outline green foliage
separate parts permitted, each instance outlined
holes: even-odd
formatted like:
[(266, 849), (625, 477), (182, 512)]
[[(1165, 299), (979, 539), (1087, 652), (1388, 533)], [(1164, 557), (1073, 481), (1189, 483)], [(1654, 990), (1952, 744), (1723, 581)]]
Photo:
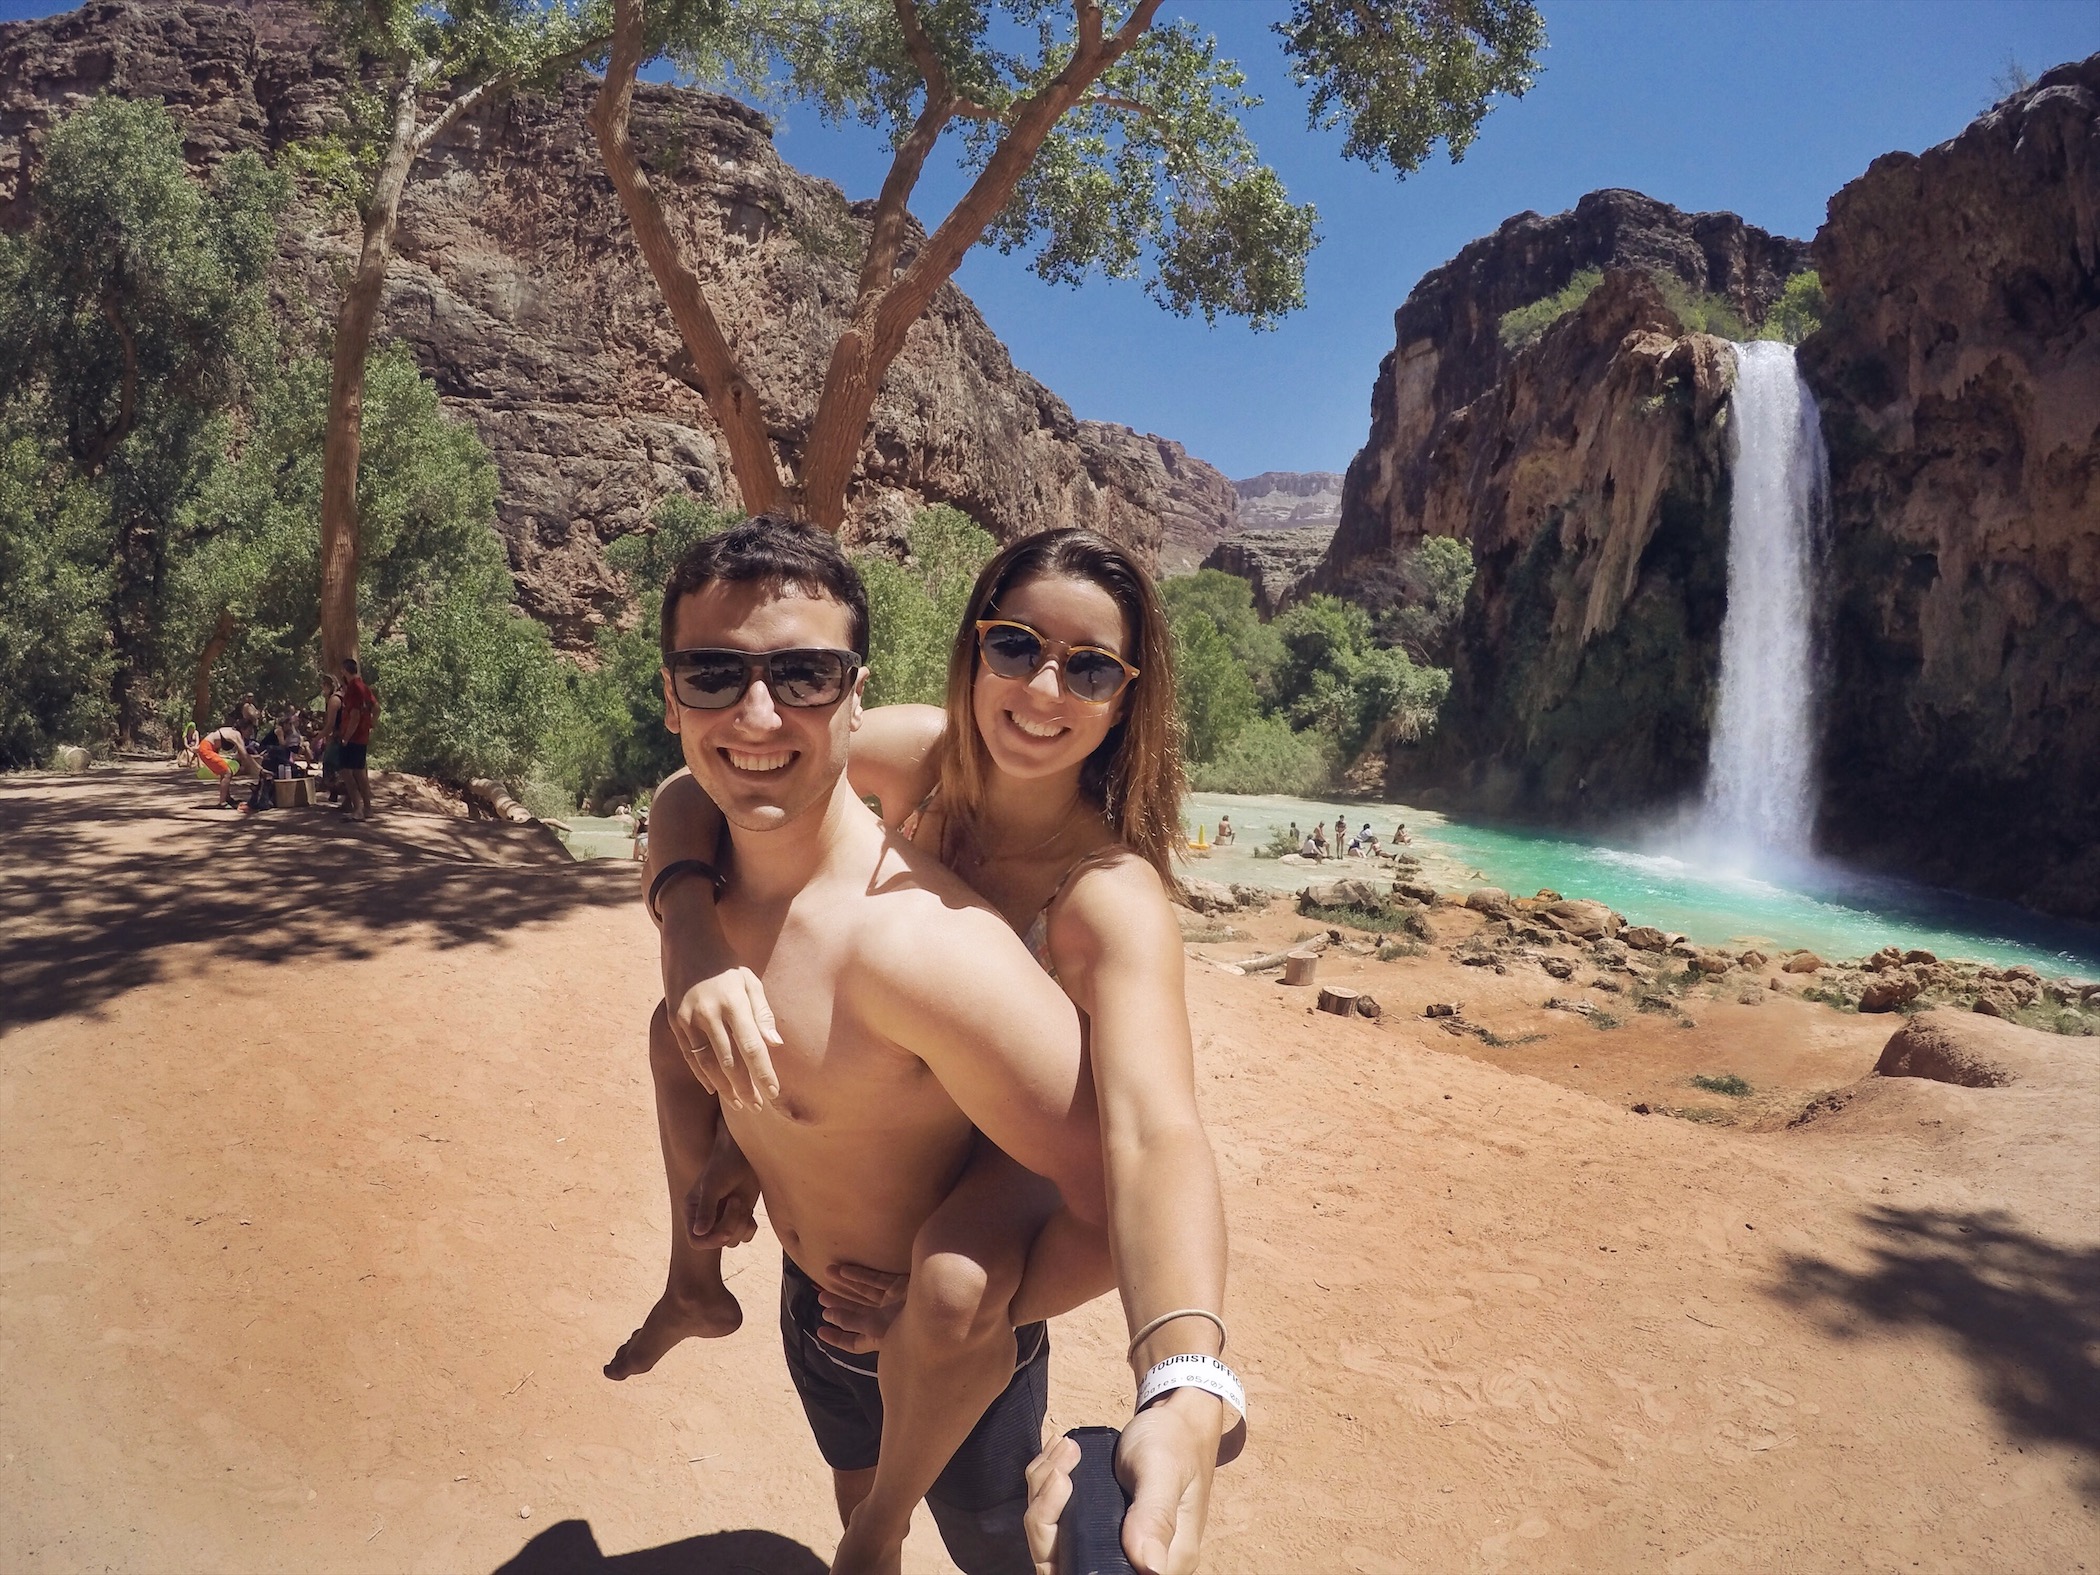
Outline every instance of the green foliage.
[[(398, 641), (366, 648), (372, 681), (383, 697), (382, 725), (374, 733), (374, 753), (381, 764), (458, 783), (481, 777), (519, 781), (548, 748), (551, 730), (570, 719), (566, 667), (555, 654), (545, 628), (508, 604), (509, 577), (493, 534), (485, 536), (495, 563), (478, 565), (484, 588), (457, 587), (404, 610)], [(500, 595), (490, 595), (497, 587), (493, 571), (501, 571)]]
[(1807, 270), (1790, 276), (1784, 283), (1780, 296), (1768, 311), (1756, 335), (1757, 339), (1778, 341), (1791, 345), (1799, 345), (1821, 326), (1825, 301), (1818, 272)]
[(1732, 1073), (1721, 1075), (1694, 1074), (1689, 1080), (1692, 1085), (1706, 1091), (1739, 1098), (1749, 1096), (1753, 1091), (1752, 1086), (1738, 1075)]
[(1407, 602), (1387, 615), (1381, 633), (1388, 642), (1406, 648), (1412, 656), (1425, 664), (1448, 660), (1448, 653), (1476, 570), (1468, 543), (1450, 537), (1425, 537), (1398, 555), (1396, 567), (1407, 592)]
[(0, 766), (18, 767), (40, 763), (59, 744), (103, 737), (110, 719), (109, 686), (113, 663), (105, 611), (112, 578), (104, 502), (92, 486), (71, 475), (58, 454), (35, 437), (0, 435)]
[(1739, 343), (1748, 337), (1748, 329), (1736, 308), (1724, 298), (1690, 285), (1673, 273), (1657, 269), (1651, 275), (1666, 303), (1687, 332), (1706, 333)]
[(1319, 734), (1295, 732), (1281, 716), (1262, 716), (1247, 723), (1213, 761), (1194, 766), (1190, 773), (1191, 787), (1203, 792), (1268, 793), (1308, 796), (1322, 791), (1332, 779), (1338, 766), (1331, 742)]
[(1342, 759), (1354, 758), (1376, 735), (1412, 739), (1428, 728), (1449, 687), (1448, 672), (1416, 666), (1402, 651), (1374, 644), (1369, 616), (1360, 606), (1319, 594), (1277, 618), (1273, 626), (1284, 647), (1284, 660), (1273, 681), (1271, 701), (1297, 728), (1315, 730), (1330, 739)]
[[(986, 234), (1003, 251), (1032, 250), (1032, 269), (1046, 281), (1071, 284), (1091, 274), (1138, 281), (1168, 311), (1242, 317), (1262, 329), (1303, 304), (1305, 260), (1317, 238), (1314, 210), (1294, 203), (1249, 139), (1244, 120), (1260, 104), (1237, 63), (1218, 57), (1215, 39), (1193, 19), (1153, 23), (1052, 128)], [(1348, 127), (1345, 155), (1411, 173), (1441, 141), (1460, 158), (1495, 94), (1526, 90), (1544, 32), (1529, 0), (1361, 0), (1301, 0), (1280, 33), (1297, 82), (1312, 89), (1310, 117), (1315, 128)], [(925, 81), (890, 0), (732, 0), (692, 5), (662, 31), (670, 58), (691, 77), (762, 99), (804, 102), (829, 121), (859, 121), (903, 145), (924, 108)], [(961, 119), (962, 161), (975, 173), (986, 169), (1025, 105), (1068, 69), (1078, 42), (1076, 8), (1043, 0), (939, 0), (915, 8), (927, 52), (968, 109)], [(1119, 27), (1128, 6), (1107, 8), (1106, 28)]]
[(1382, 160), (1403, 174), (1418, 169), (1441, 138), (1454, 164), (1463, 158), (1496, 93), (1520, 98), (1532, 85), (1545, 39), (1543, 17), (1527, 0), (1294, 0), (1290, 19), (1278, 25), (1297, 85), (1310, 88), (1309, 123), (1318, 130), (1346, 125), (1345, 157), (1375, 164)]
[[(0, 382), (9, 430), (47, 443), (75, 479), (92, 487), (105, 568), (104, 618), (113, 664), (99, 670), (120, 706), (113, 716), (127, 736), (148, 718), (151, 670), (159, 660), (164, 591), (180, 513), (208, 478), (227, 440), (227, 413), (268, 370), (273, 342), (264, 284), (287, 184), (249, 154), (224, 161), (207, 187), (189, 176), (178, 130), (160, 103), (95, 98), (53, 129), (35, 180), (36, 220), (21, 237), (0, 242)], [(67, 554), (80, 550), (87, 523), (76, 493), (58, 487), (76, 502), (67, 512)]]
[(1602, 282), (1602, 269), (1589, 268), (1578, 271), (1562, 289), (1529, 304), (1509, 311), (1501, 317), (1498, 330), (1501, 341), (1507, 349), (1516, 350), (1537, 341), (1555, 321), (1578, 308)]
[(869, 598), (870, 626), (867, 704), (911, 702), (940, 705), (945, 697), (948, 662), (957, 631), (977, 575), (996, 550), (997, 542), (962, 511), (943, 505), (919, 511), (908, 530), (909, 555), (903, 564), (876, 552), (855, 555)]
[(1215, 759), (1259, 712), (1260, 702), (1251, 678), (1212, 619), (1198, 611), (1172, 620), (1178, 705), (1186, 760), (1195, 766)]
[[(495, 471), (474, 430), (447, 416), (405, 347), (389, 345), (368, 362), (360, 466), (362, 650), (368, 677), (382, 697), (382, 718), (372, 743), (378, 764), (459, 782), (481, 775), (514, 781), (567, 747), (575, 712), (572, 669), (556, 655), (544, 629), (512, 608), (513, 583), (494, 525)], [(260, 393), (236, 452), (213, 473), (185, 515), (186, 541), (170, 579), (167, 690), (187, 695), (199, 657), (217, 632), (226, 642), (210, 674), (219, 700), (250, 689), (270, 703), (308, 701), (318, 689), (320, 468), (330, 377), (329, 362), (318, 355), (295, 362)]]
[[(261, 391), (237, 453), (213, 472), (183, 515), (185, 541), (169, 578), (166, 686), (185, 693), (196, 661), (225, 614), (233, 625), (217, 671), (220, 694), (244, 691), (302, 701), (318, 689), (317, 663), (322, 435), (329, 392), (330, 364), (318, 355), (295, 362)], [(512, 594), (510, 576), (493, 529), (496, 480), (493, 464), (471, 427), (447, 417), (405, 346), (385, 347), (368, 362), (358, 491), (362, 528), (360, 603), (366, 645), (378, 648), (406, 639), (411, 615), (445, 600), (460, 606), (504, 607)]]

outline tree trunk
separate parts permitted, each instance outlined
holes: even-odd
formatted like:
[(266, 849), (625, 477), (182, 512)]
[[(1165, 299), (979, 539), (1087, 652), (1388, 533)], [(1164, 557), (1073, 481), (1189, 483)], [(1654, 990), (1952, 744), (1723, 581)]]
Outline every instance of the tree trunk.
[(210, 711), (211, 670), (228, 643), (236, 625), (230, 610), (221, 610), (212, 633), (201, 651), (194, 672), (192, 690), (192, 721), (200, 732), (207, 731)]
[[(836, 343), (802, 459), (802, 504), (807, 519), (835, 533), (844, 523), (846, 497), (875, 401), (888, 370), (937, 292), (1006, 204), (1060, 118), (1148, 26), (1161, 0), (1140, 0), (1122, 30), (1106, 45), (1098, 38), (1099, 10), (1082, 10), (1082, 42), (1064, 69), (1034, 96), (1024, 102), (982, 172), (902, 272), (893, 279), (864, 272), (852, 322)], [(900, 152), (900, 159), (925, 157), (915, 135)], [(871, 236), (871, 256), (879, 254), (884, 237)]]
[(733, 473), (747, 513), (795, 509), (789, 490), (783, 485), (757, 391), (744, 377), (643, 169), (634, 155), (628, 132), (636, 70), (643, 50), (643, 0), (616, 0), (614, 39), (605, 77), (590, 116), (601, 156), (642, 253), (691, 358), (705, 400), (724, 433)]
[(399, 205), (416, 152), (417, 72), (406, 72), (394, 100), (393, 130), (365, 213), (362, 248), (338, 314), (333, 349), (330, 400), (324, 436), (320, 621), (324, 672), (332, 674), (358, 649), (357, 586), (360, 546), (357, 490), (365, 368), (398, 222)]

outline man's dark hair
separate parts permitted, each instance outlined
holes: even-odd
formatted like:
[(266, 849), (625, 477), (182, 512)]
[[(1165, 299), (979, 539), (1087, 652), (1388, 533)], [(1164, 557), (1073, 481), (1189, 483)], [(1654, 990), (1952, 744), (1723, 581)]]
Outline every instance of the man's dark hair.
[(776, 587), (792, 584), (805, 595), (829, 597), (849, 611), (852, 650), (866, 659), (869, 621), (866, 589), (858, 572), (830, 534), (780, 515), (763, 513), (693, 545), (676, 564), (665, 584), (660, 625), (660, 647), (666, 658), (675, 649), (673, 632), (680, 600), (714, 582), (747, 583), (760, 582)]

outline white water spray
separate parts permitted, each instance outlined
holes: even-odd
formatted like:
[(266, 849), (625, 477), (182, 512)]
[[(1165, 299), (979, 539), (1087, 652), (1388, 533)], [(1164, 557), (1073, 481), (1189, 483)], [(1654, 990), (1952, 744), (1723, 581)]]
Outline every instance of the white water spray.
[(1814, 612), (1817, 547), (1827, 509), (1828, 465), (1814, 396), (1797, 372), (1793, 348), (1773, 341), (1736, 344), (1737, 374), (1731, 405), (1732, 497), (1719, 695), (1710, 751), (1703, 822), (1710, 838), (1737, 855), (1809, 856), (1814, 832), (1817, 722)]

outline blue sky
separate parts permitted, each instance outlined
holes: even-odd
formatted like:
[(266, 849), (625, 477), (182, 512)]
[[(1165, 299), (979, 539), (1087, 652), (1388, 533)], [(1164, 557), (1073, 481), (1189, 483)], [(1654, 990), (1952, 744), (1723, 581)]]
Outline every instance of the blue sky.
[[(1017, 360), (1084, 415), (1172, 436), (1235, 478), (1267, 469), (1342, 469), (1366, 435), (1371, 380), (1392, 339), (1392, 314), (1419, 276), (1523, 209), (1553, 214), (1599, 186), (1630, 186), (1688, 210), (1729, 209), (1766, 228), (1806, 239), (1820, 225), (1828, 196), (1887, 150), (1918, 151), (1954, 134), (1996, 96), (1991, 80), (2014, 58), (2031, 73), (2100, 50), (2100, 0), (1543, 0), (1550, 42), (1538, 83), (1524, 99), (1498, 104), (1462, 165), (1438, 160), (1405, 181), (1339, 160), (1337, 138), (1310, 133), (1269, 24), (1288, 10), (1281, 0), (1200, 0), (1177, 8), (1213, 29), (1267, 103), (1252, 117), (1255, 139), (1297, 198), (1317, 204), (1324, 238), (1309, 264), (1308, 307), (1269, 333), (1175, 318), (1155, 307), (1137, 286), (1093, 281), (1076, 290), (1040, 284), (1019, 257), (974, 251), (958, 276)], [(878, 138), (858, 128), (832, 129), (793, 105), (780, 118), (783, 155), (861, 198), (874, 195), (888, 162)], [(932, 224), (963, 187), (952, 165), (936, 163), (922, 182), (915, 210)], [(0, 0), (0, 19), (67, 9), (30, 0)]]

